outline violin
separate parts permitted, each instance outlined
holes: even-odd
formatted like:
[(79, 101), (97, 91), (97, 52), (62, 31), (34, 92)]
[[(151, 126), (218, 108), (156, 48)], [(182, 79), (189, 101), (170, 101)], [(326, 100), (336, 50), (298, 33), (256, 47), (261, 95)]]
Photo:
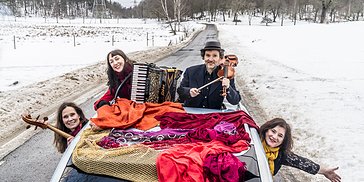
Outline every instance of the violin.
[[(234, 67), (236, 67), (238, 63), (238, 59), (236, 55), (226, 55), (225, 57), (224, 55), (223, 61), (218, 67), (218, 74), (217, 72), (218, 78), (198, 88), (199, 92), (200, 91), (204, 88), (224, 78), (232, 79), (234, 77), (235, 71)], [(224, 88), (223, 86), (222, 96), (226, 96), (226, 87)]]
[[(233, 67), (236, 67), (238, 63), (238, 59), (236, 55), (232, 55), (232, 54), (230, 55), (226, 55), (223, 60), (222, 64), (220, 64), (220, 68), (217, 74), (218, 74), (219, 77), (231, 79), (234, 78), (235, 72), (235, 68)], [(225, 97), (227, 94), (227, 90), (226, 86), (223, 86), (222, 94), (221, 95)]]

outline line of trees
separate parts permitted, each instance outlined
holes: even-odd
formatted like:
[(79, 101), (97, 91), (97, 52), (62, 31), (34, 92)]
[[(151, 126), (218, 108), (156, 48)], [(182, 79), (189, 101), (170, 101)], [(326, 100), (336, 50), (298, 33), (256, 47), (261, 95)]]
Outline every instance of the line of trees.
[[(62, 18), (83, 17), (95, 17), (95, 10), (102, 11), (103, 18), (128, 18), (133, 16), (133, 8), (126, 8), (122, 6), (118, 3), (110, 0), (104, 0), (103, 4), (100, 3), (100, 0), (97, 1), (93, 0), (0, 0), (0, 5), (7, 6), (10, 10), (13, 15), (19, 17), (25, 16), (58, 17)], [(100, 6), (106, 6), (101, 8)]]
[[(217, 15), (222, 15), (224, 22), (226, 17), (233, 17), (233, 21), (239, 22), (238, 16), (245, 14), (249, 17), (258, 16), (262, 16), (268, 20), (276, 22), (278, 18), (283, 19), (288, 18), (293, 21), (302, 20), (317, 22), (321, 23), (341, 21), (357, 21), (363, 19), (364, 4), (364, 0), (141, 0), (138, 6), (128, 8), (122, 7), (119, 3), (109, 0), (105, 0), (105, 18), (154, 18), (163, 19), (169, 22), (180, 22), (190, 18), (210, 18), (208, 19), (215, 22)], [(92, 17), (94, 14), (95, 0), (1, 0), (0, 4), (6, 5), (12, 11), (13, 15), (18, 16), (73, 17)]]
[(238, 15), (261, 16), (270, 18), (275, 23), (278, 17), (292, 19), (293, 21), (300, 20), (304, 20), (322, 23), (340, 21), (357, 21), (363, 19), (364, 4), (364, 0), (144, 0), (134, 9), (137, 13), (138, 17), (145, 17), (164, 18), (170, 20), (180, 21), (181, 19), (192, 18), (203, 18), (208, 17), (212, 21), (216, 20), (217, 15), (222, 15), (224, 22), (225, 20), (225, 16), (233, 17), (233, 21), (238, 21)]

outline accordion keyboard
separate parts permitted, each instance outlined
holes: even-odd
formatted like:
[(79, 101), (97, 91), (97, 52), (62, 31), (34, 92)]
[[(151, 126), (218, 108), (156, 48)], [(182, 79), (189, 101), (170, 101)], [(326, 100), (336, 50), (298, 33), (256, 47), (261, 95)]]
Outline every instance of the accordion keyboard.
[(149, 87), (145, 86), (148, 84), (148, 65), (146, 64), (134, 64), (133, 74), (132, 78), (132, 82), (131, 99), (132, 100), (138, 103), (143, 103), (145, 98), (146, 89)]

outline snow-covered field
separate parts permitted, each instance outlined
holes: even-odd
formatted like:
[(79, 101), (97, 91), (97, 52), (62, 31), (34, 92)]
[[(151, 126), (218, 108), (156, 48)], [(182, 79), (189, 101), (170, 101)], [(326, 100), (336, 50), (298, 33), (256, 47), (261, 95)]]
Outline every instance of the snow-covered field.
[[(287, 120), (293, 128), (295, 145), (294, 151), (321, 164), (339, 168), (338, 172), (346, 182), (364, 181), (361, 173), (364, 169), (364, 158), (361, 154), (361, 140), (364, 136), (364, 120), (362, 116), (364, 109), (364, 75), (361, 71), (364, 66), (364, 49), (361, 45), (364, 40), (362, 33), (364, 22), (351, 22), (335, 24), (314, 24), (298, 22), (295, 27), (288, 20), (283, 27), (277, 25), (265, 26), (259, 23), (261, 19), (253, 19), (252, 27), (248, 25), (246, 17), (241, 17), (242, 22), (235, 26), (229, 22), (218, 22), (219, 38), (226, 53), (236, 53), (241, 60), (237, 68), (236, 82), (241, 90), (247, 90), (257, 99), (257, 103), (267, 115), (267, 119), (281, 117)], [(15, 102), (23, 102), (11, 93), (21, 90), (19, 94), (28, 92), (28, 87), (21, 87), (33, 83), (32, 88), (39, 86), (38, 95), (45, 98), (57, 97), (56, 91), (49, 90), (41, 92), (51, 81), (38, 84), (33, 84), (85, 66), (90, 73), (95, 72), (102, 73), (99, 66), (91, 66), (105, 59), (106, 53), (115, 48), (120, 48), (129, 53), (133, 51), (149, 49), (153, 47), (151, 41), (147, 47), (146, 34), (154, 35), (154, 47), (177, 43), (182, 35), (174, 36), (169, 33), (167, 27), (151, 20), (114, 20), (102, 23), (92, 20), (63, 20), (58, 24), (53, 20), (37, 19), (38, 23), (30, 23), (32, 20), (0, 18), (0, 97), (3, 103), (0, 107), (1, 113), (12, 112), (11, 108), (18, 106)], [(310, 176), (295, 169), (285, 168), (280, 171), (290, 170), (301, 181), (325, 181), (322, 176)], [(75, 72), (71, 75), (63, 75), (61, 82), (65, 88), (72, 90), (76, 81), (72, 78), (83, 73)], [(15, 123), (1, 117), (1, 127), (5, 128)], [(188, 23), (189, 29), (202, 27), (193, 23)], [(92, 75), (81, 75), (91, 80)], [(13, 43), (14, 35), (16, 39), (16, 50)], [(112, 35), (116, 41), (112, 46)], [(18, 84), (12, 85), (17, 80)]]
[[(113, 49), (121, 49), (127, 53), (130, 58), (140, 62), (150, 62), (169, 54), (187, 43), (204, 25), (193, 22), (184, 22), (179, 29), (186, 30), (173, 35), (165, 24), (152, 20), (129, 19), (111, 20), (102, 20), (101, 25), (99, 20), (83, 19), (68, 20), (64, 19), (56, 23), (56, 19), (47, 19), (47, 22), (40, 18), (15, 19), (10, 17), (0, 17), (0, 104), (0, 145), (4, 143), (9, 137), (13, 137), (26, 128), (20, 118), (20, 114), (27, 111), (34, 115), (39, 114), (45, 115), (52, 114), (63, 101), (74, 101), (80, 95), (91, 90), (97, 90), (106, 86), (106, 54)], [(16, 36), (16, 45), (15, 50), (11, 39)], [(147, 44), (147, 34), (149, 39)], [(73, 35), (77, 35), (74, 40)]]
[[(239, 87), (249, 90), (258, 100), (258, 104), (267, 114), (267, 120), (278, 116), (285, 119), (293, 126), (294, 146), (294, 151), (298, 154), (305, 156), (323, 165), (334, 167), (339, 166), (338, 174), (342, 176), (342, 181), (353, 182), (364, 181), (364, 177), (361, 174), (364, 169), (364, 158), (362, 154), (362, 140), (364, 136), (364, 121), (363, 117), (364, 105), (364, 47), (360, 46), (364, 41), (363, 31), (364, 27), (364, 22), (353, 22), (325, 24), (310, 24), (301, 22), (294, 27), (288, 20), (283, 27), (278, 25), (265, 26), (258, 24), (256, 20), (254, 26), (248, 26), (246, 21), (239, 25), (219, 24), (218, 29), (220, 30), (219, 37), (227, 51), (238, 54), (241, 60), (238, 66), (238, 79), (243, 79), (245, 84)], [(321, 174), (308, 179), (299, 177), (300, 181), (322, 181), (326, 180)], [(285, 167), (296, 175), (298, 170)], [(295, 176), (311, 176), (308, 174), (300, 173)]]
[[(75, 19), (73, 20), (59, 19), (57, 24), (57, 19), (27, 18), (17, 18), (15, 22), (14, 17), (0, 17), (0, 74), (1, 80), (0, 87), (0, 91), (11, 90), (36, 82), (42, 81), (65, 73), (79, 68), (88, 66), (104, 60), (106, 53), (113, 49), (119, 48), (127, 53), (131, 52), (180, 43), (186, 36), (185, 32), (180, 32), (176, 35), (171, 34), (168, 26), (155, 20), (125, 19), (104, 20), (100, 23), (99, 19)], [(185, 30), (189, 33), (204, 26), (191, 22), (185, 22), (180, 28), (180, 30)]]

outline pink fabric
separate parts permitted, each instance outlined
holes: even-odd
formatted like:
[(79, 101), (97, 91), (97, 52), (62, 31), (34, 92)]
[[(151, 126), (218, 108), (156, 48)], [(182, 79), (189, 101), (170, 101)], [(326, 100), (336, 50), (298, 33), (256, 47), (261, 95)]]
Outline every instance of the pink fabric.
[(204, 181), (203, 171), (202, 167), (205, 159), (208, 154), (217, 154), (225, 152), (240, 152), (247, 149), (249, 145), (246, 141), (241, 140), (231, 146), (227, 146), (220, 141), (213, 140), (213, 141), (206, 143), (201, 142), (179, 145), (177, 145), (160, 153), (160, 154), (157, 158), (157, 168), (158, 178), (160, 182), (181, 181), (195, 182), (199, 182)]
[(212, 155), (208, 155), (204, 161), (203, 167), (203, 171), (206, 181), (213, 182), (235, 182), (244, 181), (244, 176), (246, 169), (246, 164), (238, 159), (237, 157), (230, 153), (225, 152), (225, 153), (218, 154)]

